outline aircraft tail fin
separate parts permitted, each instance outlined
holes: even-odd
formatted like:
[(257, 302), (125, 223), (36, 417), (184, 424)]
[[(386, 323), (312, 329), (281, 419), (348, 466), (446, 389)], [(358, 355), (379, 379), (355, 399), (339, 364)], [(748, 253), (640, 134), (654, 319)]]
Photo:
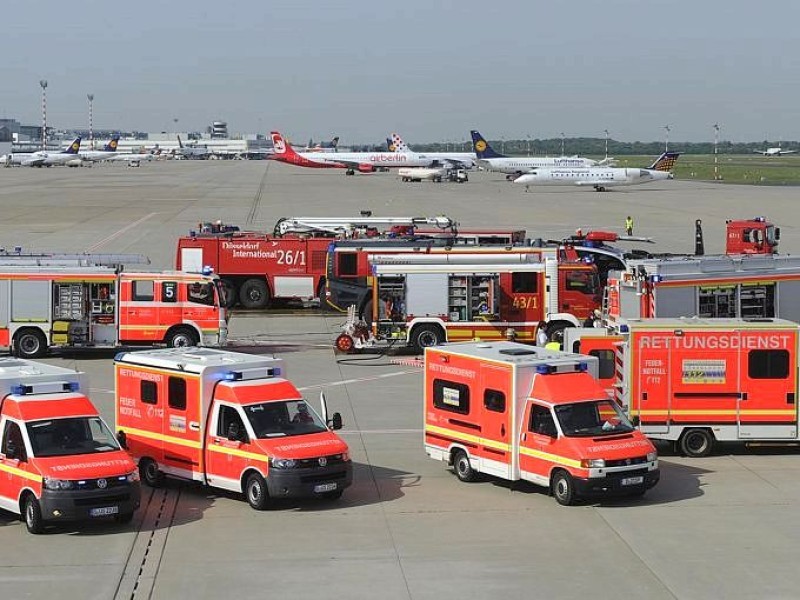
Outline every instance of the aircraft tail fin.
[(393, 146), (392, 151), (397, 152), (410, 152), (410, 149), (402, 139), (397, 133), (391, 133), (391, 145)]
[(177, 135), (177, 140), (179, 144), (179, 146), (182, 150), (184, 148), (183, 144), (179, 135)]
[(334, 149), (336, 149), (338, 148), (339, 138), (340, 140), (339, 136), (335, 136), (331, 141), (330, 143), (330, 147)]
[(271, 131), (271, 137), (273, 144), (275, 158), (291, 159), (298, 156), (294, 149), (292, 148), (291, 144), (285, 141), (281, 133), (277, 131)]
[(680, 153), (674, 152), (665, 152), (649, 167), (649, 170), (663, 171), (666, 172), (671, 171), (677, 161)]
[(477, 130), (471, 130), (471, 134), (474, 150), (478, 159), (501, 158), (505, 158), (506, 156), (495, 151)]
[(78, 155), (82, 138), (79, 136), (72, 142), (65, 152), (67, 154)]
[(120, 137), (119, 135), (114, 135), (111, 139), (105, 146), (102, 151), (109, 152), (116, 152), (117, 150), (118, 144)]

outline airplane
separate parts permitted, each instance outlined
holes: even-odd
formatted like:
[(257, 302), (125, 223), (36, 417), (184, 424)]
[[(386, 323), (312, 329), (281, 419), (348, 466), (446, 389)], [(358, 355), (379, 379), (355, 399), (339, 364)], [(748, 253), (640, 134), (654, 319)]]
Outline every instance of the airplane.
[(301, 150), (303, 152), (338, 152), (338, 144), (340, 139), (337, 135), (329, 142), (320, 142), (316, 144), (313, 143), (313, 139), (310, 139), (306, 147)]
[(777, 147), (770, 147), (763, 150), (753, 150), (753, 153), (760, 154), (764, 156), (778, 156), (788, 154), (796, 153), (796, 150), (784, 150), (779, 146)]
[(117, 149), (120, 137), (119, 135), (114, 135), (111, 139), (104, 147), (103, 150), (97, 150), (79, 151), (79, 157), (83, 160), (92, 162), (106, 160), (116, 155), (117, 155)]
[(102, 160), (109, 162), (126, 162), (128, 166), (140, 166), (142, 161), (151, 161), (156, 160), (162, 156), (162, 149), (156, 146), (156, 148), (148, 152), (132, 153), (115, 153)]
[(587, 167), (598, 166), (598, 161), (575, 156), (571, 157), (510, 157), (496, 152), (476, 129), (470, 131), (478, 165), (488, 170), (519, 176), (533, 169), (543, 167), (547, 168), (558, 167)]
[[(477, 159), (474, 152), (426, 152), (425, 156), (437, 161), (446, 168), (455, 169), (471, 168), (477, 165)], [(397, 133), (392, 133), (387, 140), (387, 146), (390, 152), (413, 152)]]
[(59, 165), (66, 165), (73, 161), (80, 161), (79, 152), (81, 141), (81, 137), (77, 137), (69, 146), (66, 151), (60, 152), (38, 151), (31, 154), (19, 163), (23, 166), (37, 167)]
[(179, 147), (176, 152), (176, 156), (180, 156), (187, 159), (207, 159), (214, 154), (205, 146), (201, 147), (196, 145), (196, 143), (184, 145), (179, 135), (177, 136)]
[(514, 180), (515, 184), (524, 185), (527, 193), (530, 186), (537, 186), (574, 185), (584, 187), (592, 187), (600, 193), (610, 187), (636, 185), (660, 180), (673, 179), (673, 174), (671, 170), (678, 159), (679, 153), (673, 152), (665, 152), (647, 169), (635, 168), (624, 168), (599, 166), (582, 168), (537, 168), (528, 173), (522, 175)]
[(310, 168), (334, 168), (345, 169), (346, 175), (352, 175), (357, 171), (364, 173), (369, 173), (390, 168), (425, 166), (431, 166), (435, 161), (424, 154), (411, 152), (402, 153), (388, 152), (307, 153), (298, 153), (284, 139), (280, 132), (272, 131), (271, 136), (275, 153), (269, 155), (269, 159), (294, 165)]

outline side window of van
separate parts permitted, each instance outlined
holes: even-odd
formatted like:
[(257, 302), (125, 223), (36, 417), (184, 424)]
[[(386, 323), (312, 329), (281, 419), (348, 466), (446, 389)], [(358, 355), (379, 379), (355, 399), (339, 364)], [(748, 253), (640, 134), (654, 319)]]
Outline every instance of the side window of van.
[(748, 355), (748, 374), (751, 379), (786, 379), (790, 373), (789, 362), (790, 353), (786, 350), (751, 350)]
[(155, 382), (146, 380), (141, 380), (140, 385), (140, 397), (142, 402), (146, 404), (157, 404), (157, 386)]
[(185, 410), (187, 405), (186, 388), (186, 381), (179, 377), (169, 377), (168, 382), (168, 406), (173, 409), (180, 410)]
[(484, 406), (488, 411), (503, 413), (506, 409), (506, 395), (501, 391), (490, 389), (486, 389), (484, 392)]
[(132, 300), (137, 301), (154, 301), (154, 280), (132, 280)]
[(469, 414), (469, 387), (463, 384), (439, 379), (433, 380), (433, 403), (436, 408), (460, 414)]
[(20, 427), (17, 423), (8, 420), (4, 429), (2, 443), (0, 450), (7, 458), (14, 458), (23, 462), (27, 461), (27, 456), (24, 441)]

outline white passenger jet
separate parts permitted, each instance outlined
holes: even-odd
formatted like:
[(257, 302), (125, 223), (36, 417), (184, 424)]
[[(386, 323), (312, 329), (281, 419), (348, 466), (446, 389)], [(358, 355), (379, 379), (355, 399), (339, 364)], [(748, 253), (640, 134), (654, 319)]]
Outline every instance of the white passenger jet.
[(763, 150), (753, 150), (754, 153), (760, 154), (764, 156), (778, 156), (787, 154), (791, 154), (797, 152), (794, 150), (784, 150), (780, 147), (770, 147)]
[(379, 169), (406, 167), (424, 167), (431, 166), (435, 161), (423, 153), (408, 152), (404, 153), (386, 152), (348, 152), (326, 153), (313, 152), (307, 153), (298, 153), (284, 139), (280, 132), (274, 131), (271, 134), (274, 149), (274, 153), (270, 155), (268, 159), (308, 168), (332, 168), (345, 169), (346, 175), (352, 175), (357, 171), (364, 173), (374, 172)]
[[(468, 168), (472, 168), (477, 165), (477, 159), (474, 152), (426, 152), (425, 156), (439, 162), (443, 167), (451, 169)], [(397, 133), (393, 133), (387, 140), (388, 150), (399, 153), (407, 153), (412, 151)]]
[(81, 141), (81, 137), (77, 137), (64, 152), (37, 151), (21, 161), (22, 166), (40, 167), (45, 166), (66, 165), (72, 161), (80, 161), (79, 152)]
[(105, 160), (117, 155), (117, 149), (120, 135), (114, 135), (111, 139), (104, 147), (102, 150), (95, 150), (79, 151), (78, 155), (83, 160), (93, 162)]
[(514, 184), (524, 185), (527, 193), (530, 186), (544, 186), (573, 185), (583, 187), (591, 187), (600, 192), (612, 187), (636, 185), (660, 180), (673, 179), (673, 175), (671, 171), (680, 153), (670, 152), (665, 152), (647, 169), (635, 168), (599, 167), (575, 168), (537, 168), (515, 179)]

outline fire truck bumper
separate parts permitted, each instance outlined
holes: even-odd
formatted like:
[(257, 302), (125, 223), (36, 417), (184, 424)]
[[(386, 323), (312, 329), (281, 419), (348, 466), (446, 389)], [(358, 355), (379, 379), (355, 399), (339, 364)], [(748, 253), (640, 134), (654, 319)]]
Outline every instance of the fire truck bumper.
[(268, 491), (271, 498), (292, 498), (321, 496), (326, 494), (335, 495), (351, 485), (352, 481), (352, 462), (348, 462), (312, 469), (299, 469), (285, 470), (271, 469), (267, 478)]
[(106, 489), (74, 490), (55, 491), (44, 489), (40, 500), (41, 510), (43, 519), (47, 521), (68, 521), (89, 520), (101, 517), (132, 514), (140, 506), (141, 490), (139, 481), (122, 486), (110, 486)]
[(574, 482), (577, 494), (584, 497), (618, 495), (627, 495), (641, 493), (655, 486), (661, 477), (659, 469), (649, 471), (641, 470), (609, 473), (606, 477), (594, 478), (575, 478)]

